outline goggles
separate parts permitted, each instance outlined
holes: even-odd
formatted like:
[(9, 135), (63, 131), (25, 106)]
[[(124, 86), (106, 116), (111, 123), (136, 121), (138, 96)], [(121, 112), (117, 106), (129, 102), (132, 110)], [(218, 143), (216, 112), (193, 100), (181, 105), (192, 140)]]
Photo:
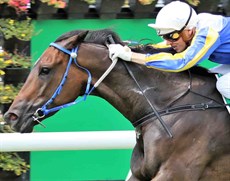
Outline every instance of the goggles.
[(179, 30), (174, 31), (170, 33), (163, 35), (162, 36), (163, 39), (173, 42), (177, 41), (180, 37), (180, 33), (185, 29), (189, 22), (191, 18), (192, 14), (192, 9), (189, 5), (190, 9), (190, 13), (188, 18), (184, 26)]
[(183, 30), (179, 31), (174, 31), (171, 33), (170, 33), (163, 35), (162, 36), (163, 39), (174, 42), (178, 40), (180, 38), (180, 34)]

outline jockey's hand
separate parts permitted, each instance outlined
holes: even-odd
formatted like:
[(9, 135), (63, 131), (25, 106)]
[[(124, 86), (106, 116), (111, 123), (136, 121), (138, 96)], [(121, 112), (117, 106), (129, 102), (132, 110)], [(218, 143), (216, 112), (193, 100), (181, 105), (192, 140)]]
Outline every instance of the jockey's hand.
[(119, 44), (110, 44), (109, 47), (109, 57), (113, 60), (118, 59), (116, 58), (120, 58), (126, 61), (131, 61), (132, 53), (130, 48), (126, 46), (123, 46)]

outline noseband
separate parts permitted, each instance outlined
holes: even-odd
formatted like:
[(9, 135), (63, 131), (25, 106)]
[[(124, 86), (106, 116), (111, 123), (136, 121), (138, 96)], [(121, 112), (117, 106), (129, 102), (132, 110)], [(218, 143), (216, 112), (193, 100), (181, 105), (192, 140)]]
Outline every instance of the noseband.
[[(34, 121), (38, 122), (40, 124), (43, 126), (39, 120), (39, 119), (43, 118), (47, 115), (53, 112), (59, 111), (60, 109), (68, 107), (79, 103), (86, 100), (87, 96), (91, 94), (91, 93), (104, 79), (111, 71), (113, 69), (117, 62), (117, 60), (114, 60), (107, 70), (104, 73), (98, 80), (90, 89), (90, 86), (92, 81), (92, 77), (90, 71), (87, 69), (79, 65), (77, 61), (78, 51), (78, 47), (74, 48), (70, 51), (66, 49), (55, 43), (51, 43), (50, 46), (54, 47), (70, 56), (69, 61), (66, 68), (65, 72), (59, 85), (52, 96), (51, 97), (44, 105), (36, 110), (33, 116)], [(84, 95), (80, 98), (75, 100), (75, 101), (65, 104), (51, 108), (48, 108), (48, 107), (61, 92), (64, 85), (67, 79), (68, 73), (72, 62), (74, 62), (76, 66), (83, 70), (87, 72), (88, 76), (87, 84), (86, 87)]]

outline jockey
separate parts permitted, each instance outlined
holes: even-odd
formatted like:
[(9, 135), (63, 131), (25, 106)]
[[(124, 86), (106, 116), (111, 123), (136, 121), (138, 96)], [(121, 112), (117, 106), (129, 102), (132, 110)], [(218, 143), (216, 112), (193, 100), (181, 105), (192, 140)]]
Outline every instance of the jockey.
[(217, 84), (216, 85), (219, 92), (226, 98), (230, 98), (230, 18), (225, 17), (218, 15), (214, 15), (206, 13), (202, 13), (197, 15), (193, 8), (192, 8), (186, 3), (178, 1), (175, 1), (168, 4), (161, 9), (157, 15), (155, 24), (150, 24), (147, 26), (154, 28), (159, 36), (163, 37), (164, 41), (158, 44), (164, 47), (171, 47), (177, 52), (174, 54), (164, 52), (153, 54), (144, 54), (132, 52), (127, 46), (123, 46), (119, 44), (113, 44), (109, 45), (110, 58), (113, 60), (117, 58), (120, 58), (126, 61), (130, 61), (145, 65), (150, 68), (158, 69), (164, 71), (177, 72), (186, 70), (198, 64), (207, 59), (217, 63), (222, 64), (225, 69), (225, 74), (217, 80)]

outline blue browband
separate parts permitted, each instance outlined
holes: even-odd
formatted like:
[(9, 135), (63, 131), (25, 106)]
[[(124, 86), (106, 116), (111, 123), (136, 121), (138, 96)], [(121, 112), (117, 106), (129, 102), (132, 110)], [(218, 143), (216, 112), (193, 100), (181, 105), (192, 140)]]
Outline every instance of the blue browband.
[[(79, 103), (86, 100), (87, 96), (94, 90), (95, 86), (93, 86), (90, 90), (90, 86), (92, 79), (92, 77), (90, 71), (85, 68), (81, 66), (77, 63), (77, 59), (78, 47), (74, 48), (70, 51), (66, 49), (55, 43), (51, 43), (50, 46), (52, 46), (69, 55), (70, 55), (69, 61), (66, 68), (65, 72), (59, 85), (52, 96), (42, 107), (37, 109), (33, 116), (34, 120), (40, 123), (38, 119), (44, 117), (50, 113), (55, 112), (63, 108), (65, 108)], [(88, 77), (86, 89), (84, 94), (83, 97), (80, 98), (75, 100), (75, 101), (62, 105), (55, 107), (49, 109), (47, 108), (61, 92), (64, 85), (67, 79), (68, 73), (73, 60), (77, 67), (78, 67), (86, 71), (88, 75)]]

